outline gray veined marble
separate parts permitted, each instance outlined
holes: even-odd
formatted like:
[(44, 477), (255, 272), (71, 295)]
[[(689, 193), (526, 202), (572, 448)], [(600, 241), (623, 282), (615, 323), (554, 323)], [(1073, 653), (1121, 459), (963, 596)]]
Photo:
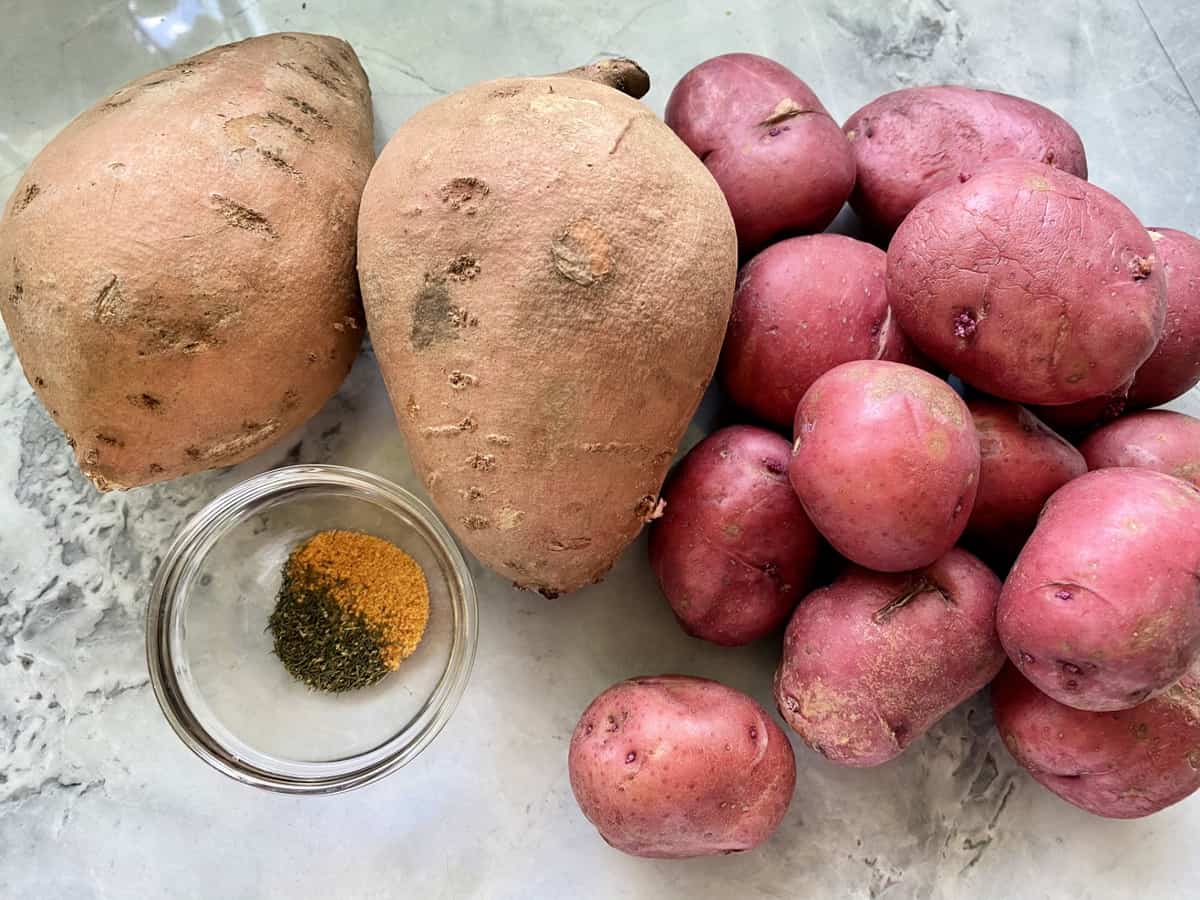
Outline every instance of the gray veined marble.
[[(252, 473), (293, 460), (354, 464), (415, 486), (371, 353), (365, 351), (343, 389), (307, 427), (249, 464), (124, 494), (96, 495), (74, 468), (63, 438), (36, 402), (5, 339), (0, 339), (0, 897), (89, 898), (212, 897), (822, 897), (943, 898), (1200, 896), (1200, 796), (1137, 823), (1097, 820), (1062, 803), (1015, 770), (991, 728), (986, 702), (975, 700), (950, 716), (898, 761), (869, 772), (839, 769), (800, 747), (796, 801), (777, 835), (756, 853), (679, 864), (629, 859), (606, 847), (576, 810), (565, 774), (566, 744), (577, 715), (599, 690), (623, 676), (669, 670), (716, 677), (767, 702), (776, 643), (725, 651), (688, 639), (678, 630), (645, 565), (642, 541), (630, 549), (604, 584), (556, 602), (520, 593), (480, 569), (481, 648), (473, 680), (456, 717), (422, 758), (389, 780), (343, 797), (312, 799), (266, 795), (227, 781), (189, 755), (162, 720), (147, 684), (141, 629), (149, 580), (172, 534), (206, 499)], [(0, 0), (0, 195), (8, 196), (27, 162), (74, 114), (131, 77), (216, 44), (276, 29), (324, 30), (352, 41), (372, 79), (380, 145), (405, 118), (438, 95), (487, 77), (560, 70), (609, 51), (634, 56), (651, 71), (655, 86), (646, 100), (660, 112), (672, 84), (694, 63), (721, 52), (744, 50), (775, 56), (807, 79), (838, 119), (882, 92), (902, 85), (961, 80), (1029, 96), (1063, 113), (1085, 137), (1094, 180), (1122, 197), (1149, 224), (1200, 232), (1200, 14), (1185, 0), (1076, 0), (1014, 4), (997, 0), (659, 2), (502, 0), (426, 4), (342, 0), (120, 0), (116, 2)]]

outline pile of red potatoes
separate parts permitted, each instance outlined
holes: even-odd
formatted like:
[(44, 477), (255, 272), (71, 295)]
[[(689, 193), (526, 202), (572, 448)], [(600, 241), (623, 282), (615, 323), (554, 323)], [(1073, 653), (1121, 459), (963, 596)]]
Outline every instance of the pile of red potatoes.
[[(763, 57), (735, 53), (704, 62), (685, 75), (669, 99), (666, 121), (706, 165), (724, 192), (736, 224), (743, 264), (718, 375), (746, 422), (711, 433), (677, 465), (664, 488), (665, 510), (649, 535), (650, 562), (684, 631), (719, 645), (740, 645), (786, 630), (773, 688), (779, 714), (806, 744), (838, 765), (875, 766), (895, 758), (952, 709), (989, 684), (996, 726), (1015, 760), (1058, 796), (1097, 815), (1128, 819), (1153, 813), (1200, 788), (1200, 420), (1151, 408), (1180, 396), (1200, 381), (1200, 241), (1177, 230), (1145, 227), (1121, 201), (1089, 181), (1083, 143), (1068, 122), (1035, 102), (957, 85), (911, 88), (878, 97), (838, 127), (808, 86), (787, 68)], [(795, 784), (795, 757), (783, 729), (752, 698), (709, 680), (670, 675), (630, 679), (606, 690), (583, 713), (569, 747), (570, 784), (585, 815), (613, 847), (641, 856), (684, 857), (751, 849), (772, 834), (788, 807)], [(847, 199), (876, 242), (822, 233)]]

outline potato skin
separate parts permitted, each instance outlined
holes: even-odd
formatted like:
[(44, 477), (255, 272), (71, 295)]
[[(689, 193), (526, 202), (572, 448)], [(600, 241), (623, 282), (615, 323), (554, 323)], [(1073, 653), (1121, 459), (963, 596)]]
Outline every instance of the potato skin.
[(1033, 530), (1044, 503), (1056, 490), (1069, 481), (1086, 473), (1088, 466), (1080, 452), (1019, 404), (987, 398), (974, 398), (967, 401), (980, 443), (981, 463), (979, 486), (964, 537), (965, 541), (987, 559), (1007, 565), (1012, 562)]
[(0, 309), (25, 372), (40, 399), (73, 444), (81, 470), (101, 489), (126, 488), (241, 461), (280, 439), (311, 416), (338, 389), (360, 346), (362, 317), (354, 268), (354, 235), (360, 194), (373, 158), (373, 126), (368, 82), (350, 45), (338, 38), (304, 34), (272, 34), (223, 46), (135, 80), (78, 116), (32, 161), (0, 219)]
[(886, 253), (873, 245), (840, 235), (824, 234), (790, 238), (768, 247), (744, 265), (739, 274), (732, 314), (718, 370), (724, 389), (735, 402), (757, 416), (779, 426), (790, 428), (800, 399), (817, 377), (841, 363), (861, 359), (885, 359), (909, 362), (913, 351), (889, 311), (885, 287)]
[(919, 201), (939, 190), (970, 179), (981, 166), (1001, 159), (1019, 159), (1049, 164), (1081, 178), (1087, 178), (1086, 156), (1079, 135), (1062, 117), (1037, 103), (1007, 94), (961, 86), (948, 85), (908, 88), (885, 94), (853, 113), (843, 126), (854, 153), (858, 179), (850, 201), (857, 215), (869, 224), (888, 231), (894, 230)]
[(752, 426), (733, 426), (716, 431), (694, 447), (672, 473), (663, 492), (664, 515), (650, 527), (649, 558), (664, 593), (683, 629), (690, 635), (731, 647), (757, 640), (781, 627), (809, 586), (823, 544), (808, 518), (789, 483), (790, 442), (770, 431)]
[(1040, 690), (1062, 703), (1078, 709), (1105, 711), (1129, 708), (1168, 688), (1189, 669), (1200, 650), (1200, 488), (1149, 469), (1111, 468), (1091, 472), (1068, 483), (1049, 499), (1034, 531), (1005, 581), (997, 616), (998, 633), (1011, 660)]
[(1093, 432), (1079, 446), (1090, 470), (1117, 467), (1147, 468), (1180, 478), (1200, 488), (1200, 420), (1181, 413), (1163, 410), (1150, 410), (1127, 415)]
[(790, 480), (813, 524), (838, 552), (854, 562), (877, 571), (902, 572), (928, 565), (946, 553), (956, 542), (966, 526), (975, 498), (980, 472), (980, 447), (968, 408), (948, 384), (919, 369), (886, 361), (846, 362), (817, 379), (801, 401), (796, 414)]
[(909, 573), (883, 574), (852, 566), (827, 587), (814, 591), (799, 604), (785, 633), (783, 656), (775, 677), (775, 696), (781, 715), (809, 746), (836, 763), (860, 767), (879, 765), (894, 758), (948, 712), (986, 685), (1000, 669), (1006, 658), (995, 632), (994, 615), (1001, 582), (984, 563), (957, 547), (926, 569)]
[(655, 858), (686, 858), (750, 850), (764, 841), (779, 826), (793, 795), (796, 777), (794, 753), (784, 732), (758, 703), (740, 692), (710, 680), (680, 675), (666, 675), (625, 680), (604, 691), (586, 708), (571, 738), (568, 763), (572, 790), (583, 813), (610, 845), (630, 855)]
[(737, 53), (714, 57), (692, 68), (673, 89), (665, 109), (666, 122), (709, 168), (725, 195), (733, 215), (742, 255), (749, 255), (781, 232), (819, 232), (829, 225), (847, 199), (855, 182), (855, 167), (849, 143), (809, 86), (783, 65), (755, 54)]
[(598, 581), (650, 517), (674, 451), (715, 369), (732, 300), (737, 264), (735, 232), (725, 201), (708, 171), (648, 108), (611, 88), (574, 77), (507, 78), (475, 85), (430, 105), (409, 119), (386, 146), (367, 183), (359, 224), (359, 268), (370, 333), (409, 453), (435, 504), (457, 536), (482, 562), (520, 585), (552, 596)]
[(1100, 713), (1074, 709), (1046, 696), (1009, 664), (992, 685), (991, 694), (995, 723), (1008, 750), (1036, 781), (1066, 801), (1096, 815), (1128, 820), (1153, 814), (1189, 796), (1200, 787), (1200, 673), (1194, 668), (1169, 690), (1128, 710)]
[(1165, 316), (1165, 279), (1151, 239), (1134, 215), (1113, 196), (1074, 176), (1040, 163), (1004, 161), (987, 165), (966, 182), (931, 195), (916, 206), (897, 231), (889, 245), (887, 282), (890, 303), (904, 333), (930, 358), (986, 393), (1023, 403), (1066, 404), (1107, 394), (1131, 379), (1158, 342)]
[(1154, 351), (1138, 370), (1129, 394), (1129, 408), (1146, 408), (1161, 405), (1182, 395), (1200, 382), (1200, 240), (1182, 231), (1164, 228), (1152, 228), (1149, 233), (1165, 274), (1167, 305), (1166, 322), (1159, 342)]

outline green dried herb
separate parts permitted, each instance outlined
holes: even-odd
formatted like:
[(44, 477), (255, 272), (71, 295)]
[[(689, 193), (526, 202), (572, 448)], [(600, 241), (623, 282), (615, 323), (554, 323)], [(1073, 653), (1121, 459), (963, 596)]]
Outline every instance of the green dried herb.
[(351, 612), (333, 598), (334, 582), (314, 582), (311, 578), (297, 579), (285, 568), (277, 602), (267, 624), (274, 639), (274, 651), (289, 673), (298, 680), (314, 689), (330, 692), (343, 692), (368, 686), (377, 682), (390, 672), (381, 651), (384, 640), (382, 630), (371, 624), (362, 616)]

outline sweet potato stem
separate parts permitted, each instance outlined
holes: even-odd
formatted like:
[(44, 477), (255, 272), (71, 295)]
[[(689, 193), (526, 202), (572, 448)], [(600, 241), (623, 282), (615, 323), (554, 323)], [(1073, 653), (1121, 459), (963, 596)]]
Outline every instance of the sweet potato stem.
[(604, 59), (559, 73), (559, 75), (587, 80), (602, 84), (622, 92), (636, 99), (640, 99), (648, 92), (650, 85), (648, 73), (633, 60), (621, 57)]

